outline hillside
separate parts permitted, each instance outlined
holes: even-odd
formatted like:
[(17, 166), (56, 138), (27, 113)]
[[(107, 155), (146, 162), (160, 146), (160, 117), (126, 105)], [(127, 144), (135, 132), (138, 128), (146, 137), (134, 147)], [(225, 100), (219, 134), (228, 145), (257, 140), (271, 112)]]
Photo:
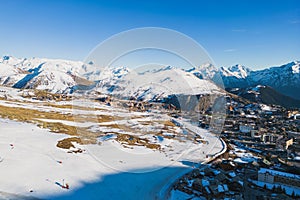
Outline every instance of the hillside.
[(241, 88), (228, 88), (227, 91), (254, 102), (261, 103), (269, 105), (279, 105), (288, 108), (300, 108), (300, 100), (298, 100), (282, 94), (274, 89), (268, 86), (265, 86), (259, 85), (255, 87)]

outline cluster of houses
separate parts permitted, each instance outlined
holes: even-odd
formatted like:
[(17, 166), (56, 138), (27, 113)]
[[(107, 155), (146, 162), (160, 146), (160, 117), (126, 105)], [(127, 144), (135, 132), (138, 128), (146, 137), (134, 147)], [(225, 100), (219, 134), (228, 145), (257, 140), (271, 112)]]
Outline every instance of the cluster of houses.
[(205, 166), (204, 168), (194, 170), (178, 181), (174, 189), (180, 190), (188, 194), (193, 195), (205, 197), (209, 199), (212, 198), (217, 198), (234, 197), (234, 199), (242, 199), (243, 184), (244, 184), (242, 176), (237, 176), (234, 171), (225, 171), (221, 169), (216, 169), (209, 166)]
[(45, 101), (53, 101), (51, 100), (58, 101), (68, 101), (72, 99), (72, 96), (67, 94), (51, 93), (45, 91), (37, 90), (23, 90), (21, 96), (24, 98), (29, 98), (34, 100)]
[[(224, 154), (216, 159), (208, 165), (200, 165), (200, 167), (193, 170), (177, 181), (174, 185), (173, 189), (183, 192), (193, 197), (201, 197), (201, 199), (267, 199), (272, 196), (276, 199), (294, 199), (300, 197), (300, 176), (295, 174), (269, 169), (269, 164), (262, 158), (237, 147), (237, 146), (228, 144), (228, 151)], [(281, 190), (277, 190), (277, 186)]]
[[(263, 199), (268, 199), (271, 195), (278, 199), (292, 199), (300, 197), (300, 175), (300, 155), (300, 110), (288, 110), (282, 107), (274, 105), (270, 106), (248, 102), (229, 96), (227, 98), (227, 116), (223, 127), (222, 136), (228, 146), (235, 146), (220, 157), (213, 161), (213, 163), (203, 169), (196, 169), (179, 180), (175, 185), (174, 189), (179, 190), (188, 194), (201, 197), (204, 199), (254, 199), (258, 198)], [(199, 126), (203, 128), (209, 128), (210, 121), (210, 116), (206, 112), (199, 121)], [(269, 189), (266, 185), (274, 187)], [(254, 184), (255, 181), (261, 184)], [(280, 190), (275, 188), (280, 186)], [(243, 150), (240, 153), (238, 149)]]
[(241, 199), (242, 195), (241, 191), (243, 190), (243, 180), (239, 175), (238, 177), (234, 171), (229, 171), (227, 172), (220, 169), (215, 169), (208, 166), (204, 166), (206, 167), (200, 169), (196, 169), (179, 180), (175, 185), (175, 189), (179, 190), (188, 194), (193, 195), (202, 196), (208, 198), (223, 198), (227, 196), (234, 197), (237, 199)]
[(299, 156), (300, 143), (299, 145), (300, 137), (300, 119), (297, 118), (300, 112), (297, 110), (290, 111), (280, 106), (269, 106), (258, 104), (249, 104), (237, 101), (236, 99), (228, 98), (227, 105), (227, 115), (223, 129), (223, 133), (225, 137), (250, 149), (259, 151), (263, 154), (271, 153), (278, 156), (283, 160), (289, 160)]

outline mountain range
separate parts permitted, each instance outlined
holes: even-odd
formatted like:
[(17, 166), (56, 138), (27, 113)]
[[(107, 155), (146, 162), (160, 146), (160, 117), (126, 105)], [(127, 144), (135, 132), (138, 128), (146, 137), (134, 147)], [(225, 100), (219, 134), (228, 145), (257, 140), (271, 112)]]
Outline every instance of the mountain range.
[(254, 87), (258, 85), (263, 85), (268, 86), (283, 94), (291, 97), (296, 99), (300, 99), (300, 61), (295, 61), (280, 66), (254, 71), (248, 68), (241, 65), (237, 65), (227, 68), (221, 68), (220, 71), (224, 84), (225, 88), (241, 88)]
[(72, 89), (76, 84), (75, 77), (81, 75), (85, 75), (87, 72), (87, 65), (81, 62), (70, 61), (62, 60), (56, 60), (40, 58), (21, 59), (10, 56), (4, 56), (0, 61), (0, 84), (6, 86), (17, 88), (36, 89), (46, 90), (50, 91), (54, 93), (70, 93)]
[[(168, 66), (155, 70), (151, 70), (143, 72), (138, 72), (126, 67), (120, 67), (99, 70), (91, 61), (87, 64), (79, 61), (60, 60), (39, 58), (21, 59), (10, 56), (5, 56), (0, 59), (0, 85), (18, 88), (25, 88), (46, 90), (55, 93), (71, 93), (83, 86), (89, 86), (96, 91), (122, 96), (133, 97), (136, 99), (151, 100), (174, 94), (185, 94), (190, 95), (191, 91), (194, 94), (205, 94), (224, 91), (219, 86), (224, 84), (224, 87), (229, 89), (236, 88), (242, 89), (239, 94), (244, 94), (242, 90), (246, 91), (250, 88), (254, 88), (258, 85), (266, 86), (268, 93), (272, 93), (278, 96), (288, 96), (292, 105), (297, 107), (298, 101), (292, 101), (295, 99), (300, 99), (300, 62), (296, 61), (280, 66), (254, 71), (242, 65), (237, 65), (226, 68), (225, 67), (217, 68), (211, 64), (207, 64), (186, 70), (176, 68)], [(261, 101), (267, 103), (276, 103), (276, 97), (271, 101)], [(282, 101), (278, 104), (282, 105)], [(263, 89), (264, 93), (267, 90)]]
[(213, 82), (197, 78), (193, 73), (185, 71), (181, 69), (174, 68), (169, 66), (142, 72), (138, 72), (132, 69), (124, 67), (108, 68), (99, 69), (94, 66), (92, 62), (88, 64), (81, 62), (62, 60), (32, 58), (28, 59), (20, 59), (10, 56), (4, 56), (0, 61), (0, 85), (17, 88), (46, 90), (53, 93), (71, 93), (78, 89), (87, 88), (90, 90), (136, 99), (151, 100), (175, 94), (206, 94), (215, 91), (222, 91)]

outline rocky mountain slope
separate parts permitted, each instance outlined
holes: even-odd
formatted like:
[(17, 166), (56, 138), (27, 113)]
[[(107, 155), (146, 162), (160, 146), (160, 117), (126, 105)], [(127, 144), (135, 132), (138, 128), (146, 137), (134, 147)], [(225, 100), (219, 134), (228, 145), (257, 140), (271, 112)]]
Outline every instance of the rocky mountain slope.
[(270, 105), (274, 104), (276, 105), (280, 105), (287, 108), (300, 108), (300, 100), (294, 99), (288, 96), (282, 94), (278, 92), (269, 86), (258, 85), (254, 87), (242, 88), (228, 88), (227, 91), (249, 100), (253, 102), (265, 104)]
[(224, 84), (226, 88), (241, 88), (254, 87), (257, 85), (265, 85), (271, 87), (277, 91), (285, 95), (298, 99), (300, 99), (300, 61), (295, 61), (284, 65), (276, 67), (273, 67), (261, 70), (253, 71), (243, 66), (239, 65), (234, 66), (227, 69), (225, 68), (221, 68), (220, 71)]

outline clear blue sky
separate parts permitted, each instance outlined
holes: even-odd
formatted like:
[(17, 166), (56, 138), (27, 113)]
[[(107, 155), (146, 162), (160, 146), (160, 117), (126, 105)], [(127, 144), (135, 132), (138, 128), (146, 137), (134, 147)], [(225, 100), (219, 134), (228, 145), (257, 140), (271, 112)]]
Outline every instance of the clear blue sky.
[(179, 31), (193, 38), (201, 44), (209, 53), (218, 66), (229, 66), (239, 63), (255, 69), (281, 64), (294, 60), (300, 60), (300, 0), (278, 0), (224, 1), (220, 0), (194, 1), (178, 1), (174, 0), (170, 1), (157, 0), (145, 1), (140, 0), (134, 1), (119, 1), (59, 0), (0, 0), (0, 55), (12, 55), (18, 57), (41, 57), (80, 60), (84, 59), (90, 51), (99, 43), (114, 34), (133, 28), (151, 26), (169, 28)]

